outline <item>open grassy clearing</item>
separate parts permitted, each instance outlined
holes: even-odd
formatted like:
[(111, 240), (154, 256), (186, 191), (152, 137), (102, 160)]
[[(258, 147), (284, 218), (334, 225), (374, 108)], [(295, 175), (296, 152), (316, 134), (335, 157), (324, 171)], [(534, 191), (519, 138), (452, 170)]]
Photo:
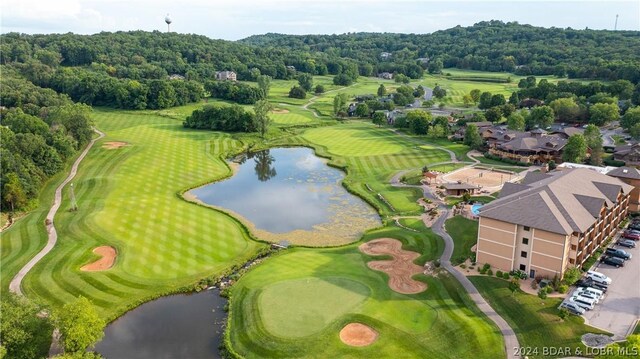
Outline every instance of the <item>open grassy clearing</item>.
[(561, 348), (570, 347), (574, 353), (577, 347), (584, 353), (586, 348), (580, 341), (581, 336), (586, 333), (606, 333), (598, 329), (585, 325), (582, 317), (571, 315), (565, 320), (560, 319), (557, 308), (562, 300), (561, 298), (549, 298), (542, 300), (536, 296), (519, 291), (514, 296), (508, 288), (508, 281), (486, 276), (471, 276), (469, 278), (487, 301), (510, 325), (514, 330), (518, 338), (520, 346), (533, 349), (538, 348), (538, 354), (530, 355), (529, 358), (553, 358), (557, 356), (542, 356), (543, 348)]
[[(116, 150), (103, 149), (98, 142), (81, 166), (74, 187), (80, 211), (68, 212), (70, 193), (63, 193), (64, 201), (56, 220), (60, 242), (26, 277), (23, 286), (26, 295), (54, 306), (62, 305), (80, 294), (90, 299), (105, 317), (111, 318), (143, 300), (168, 291), (174, 291), (203, 277), (215, 274), (250, 257), (261, 245), (251, 240), (237, 221), (226, 215), (207, 208), (188, 203), (176, 196), (180, 190), (231, 174), (219, 156), (241, 145), (228, 135), (182, 129), (181, 122), (143, 112), (98, 111), (93, 115), (97, 125), (108, 134), (104, 141), (124, 141), (130, 145)], [(43, 209), (34, 212), (2, 235), (3, 265), (3, 288), (24, 261), (29, 259), (46, 238), (41, 220), (49, 203), (45, 200)], [(90, 250), (101, 245), (112, 245), (118, 249), (115, 268), (104, 272), (80, 272), (79, 267), (98, 258)]]
[[(414, 295), (403, 295), (389, 290), (386, 274), (368, 269), (365, 262), (374, 259), (361, 253), (354, 244), (347, 247), (320, 250), (292, 249), (271, 258), (245, 275), (232, 289), (231, 316), (227, 333), (234, 350), (246, 358), (288, 357), (408, 357), (459, 358), (463, 357), (496, 358), (502, 355), (502, 340), (497, 329), (487, 323), (455, 280), (446, 275), (436, 278), (421, 275), (417, 278), (430, 286), (425, 292)], [(425, 254), (416, 261), (420, 263), (436, 258), (442, 250), (442, 241), (422, 226), (423, 233), (415, 233), (395, 227), (387, 227), (365, 235), (365, 240), (386, 237), (397, 238), (405, 244), (404, 249), (418, 251)], [(345, 345), (338, 338), (339, 331), (350, 322), (364, 323), (379, 333), (378, 340), (369, 346), (357, 348)], [(415, 221), (412, 225), (418, 228), (419, 223)]]
[[(390, 131), (377, 128), (370, 124), (358, 121), (354, 121), (335, 126), (314, 128), (309, 130), (302, 136), (305, 141), (320, 147), (320, 152), (332, 157), (334, 164), (345, 167), (350, 175), (344, 180), (348, 187), (372, 203), (376, 203), (382, 214), (420, 212), (421, 208), (414, 202), (422, 195), (420, 190), (414, 189), (395, 188), (389, 185), (389, 180), (397, 171), (408, 169), (417, 169), (429, 164), (447, 161), (449, 157), (445, 151), (433, 148), (422, 148), (416, 147), (412, 140), (398, 135)], [(379, 192), (393, 207), (394, 211), (376, 196)], [(365, 184), (369, 186), (374, 191), (369, 191)]]
[(468, 219), (461, 216), (456, 216), (449, 219), (445, 222), (446, 229), (454, 241), (454, 250), (451, 259), (452, 264), (456, 265), (464, 262), (467, 258), (471, 257), (473, 253), (470, 249), (477, 243), (478, 222), (473, 220)]

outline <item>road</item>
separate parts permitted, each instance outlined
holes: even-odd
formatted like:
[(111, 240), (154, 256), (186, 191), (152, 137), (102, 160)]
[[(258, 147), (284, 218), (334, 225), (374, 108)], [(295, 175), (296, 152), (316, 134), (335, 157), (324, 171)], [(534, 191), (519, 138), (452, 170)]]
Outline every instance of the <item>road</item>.
[(67, 178), (56, 188), (53, 203), (47, 215), (45, 224), (48, 235), (48, 240), (44, 248), (23, 267), (10, 282), (9, 289), (12, 292), (22, 296), (21, 285), (22, 280), (33, 267), (45, 256), (52, 250), (56, 243), (58, 238), (54, 223), (54, 218), (61, 205), (62, 197), (62, 191), (65, 185), (69, 183), (76, 175), (79, 165), (96, 142), (105, 136), (104, 133), (94, 128), (94, 131), (99, 135), (90, 142), (74, 163)]
[(390, 181), (392, 186), (397, 187), (408, 187), (421, 188), (425, 197), (430, 199), (435, 203), (437, 203), (440, 214), (438, 218), (431, 226), (432, 230), (443, 239), (445, 246), (443, 253), (440, 258), (440, 265), (456, 278), (467, 292), (476, 305), (488, 318), (494, 322), (501, 332), (504, 339), (506, 356), (509, 359), (516, 359), (515, 348), (519, 348), (519, 343), (514, 331), (510, 326), (486, 301), (468, 278), (453, 267), (450, 261), (454, 247), (454, 242), (446, 230), (445, 226), (445, 222), (449, 215), (449, 209), (438, 197), (433, 194), (428, 186), (422, 185), (423, 186), (401, 184), (399, 180), (407, 171), (402, 171), (395, 175)]

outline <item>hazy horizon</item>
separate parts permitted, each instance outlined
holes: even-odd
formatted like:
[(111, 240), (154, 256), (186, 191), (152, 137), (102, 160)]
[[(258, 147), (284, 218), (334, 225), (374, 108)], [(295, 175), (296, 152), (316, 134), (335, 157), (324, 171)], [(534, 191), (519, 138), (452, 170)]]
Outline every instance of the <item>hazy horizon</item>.
[(407, 0), (396, 1), (382, 0), (300, 0), (265, 0), (223, 1), (191, 0), (178, 2), (145, 0), (135, 1), (113, 0), (61, 0), (54, 2), (35, 0), (5, 0), (2, 6), (1, 33), (16, 32), (31, 34), (66, 33), (90, 34), (102, 32), (168, 30), (163, 18), (169, 13), (172, 19), (171, 32), (190, 33), (228, 40), (238, 40), (249, 36), (269, 33), (300, 34), (338, 34), (350, 32), (384, 32), (425, 34), (458, 26), (470, 26), (481, 21), (498, 20), (536, 26), (581, 29), (587, 28), (613, 30), (618, 13), (618, 30), (640, 30), (640, 1), (614, 1), (610, 2), (582, 1), (429, 1)]

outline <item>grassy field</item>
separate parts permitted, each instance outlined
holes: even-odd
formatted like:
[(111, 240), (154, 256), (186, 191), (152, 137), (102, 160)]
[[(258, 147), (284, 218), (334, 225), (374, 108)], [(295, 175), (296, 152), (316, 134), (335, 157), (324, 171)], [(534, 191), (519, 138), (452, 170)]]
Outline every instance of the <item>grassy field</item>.
[[(240, 145), (228, 135), (183, 129), (179, 121), (147, 113), (131, 113), (119, 111), (96, 111), (94, 118), (97, 126), (107, 133), (106, 141), (125, 141), (129, 146), (114, 150), (103, 149), (99, 142), (90, 152), (73, 182), (79, 208), (78, 212), (69, 212), (70, 202), (64, 201), (55, 220), (59, 236), (58, 244), (25, 278), (23, 288), (27, 296), (40, 299), (53, 306), (61, 305), (80, 295), (89, 298), (106, 318), (111, 318), (143, 300), (168, 291), (174, 291), (203, 277), (215, 274), (250, 257), (261, 245), (251, 240), (237, 221), (222, 213), (186, 202), (176, 195), (180, 190), (231, 174), (230, 170), (219, 157)], [(5, 289), (12, 276), (46, 241), (43, 222), (55, 180), (43, 192), (42, 200), (43, 206), (18, 222), (2, 235), (2, 285)], [(100, 245), (111, 245), (117, 248), (119, 254), (114, 268), (106, 272), (80, 272), (81, 266), (97, 258), (90, 250)], [(62, 198), (69, 199), (69, 192), (64, 192)]]
[[(366, 262), (371, 258), (359, 252), (355, 245), (347, 247), (317, 250), (299, 249), (289, 250), (268, 260), (244, 276), (232, 289), (231, 314), (228, 333), (233, 349), (246, 358), (293, 357), (357, 357), (458, 358), (465, 357), (492, 358), (501, 357), (502, 340), (496, 328), (487, 323), (454, 279), (448, 276), (434, 277), (418, 276), (430, 286), (427, 291), (414, 295), (404, 295), (393, 292), (388, 288), (386, 274), (368, 269)], [(442, 250), (441, 240), (422, 226), (422, 234), (391, 227), (369, 233), (365, 240), (383, 237), (394, 237), (405, 243), (404, 249), (417, 250), (424, 254), (417, 262), (435, 259)], [(366, 323), (379, 333), (378, 340), (370, 346), (358, 348), (345, 345), (338, 338), (339, 330), (349, 322)], [(417, 227), (421, 223), (413, 222), (409, 224)]]
[[(346, 167), (349, 176), (345, 179), (345, 183), (353, 190), (370, 202), (377, 203), (383, 214), (420, 212), (421, 208), (414, 202), (422, 195), (419, 190), (395, 188), (389, 185), (390, 178), (398, 171), (408, 169), (418, 169), (430, 164), (447, 161), (449, 157), (446, 152), (432, 147), (426, 148), (416, 147), (412, 140), (384, 129), (380, 129), (368, 123), (357, 121), (353, 121), (335, 126), (314, 128), (304, 133), (303, 140), (316, 146), (320, 147), (320, 151), (333, 158), (333, 164)], [(388, 200), (396, 211), (391, 210), (377, 198), (378, 193)], [(366, 189), (365, 184), (369, 185), (373, 192)]]
[(528, 358), (552, 358), (557, 356), (546, 356), (542, 355), (544, 347), (562, 348), (570, 347), (574, 353), (576, 348), (580, 348), (584, 354), (585, 346), (581, 343), (580, 338), (584, 333), (605, 333), (600, 330), (585, 325), (582, 317), (570, 315), (567, 319), (561, 320), (558, 315), (558, 306), (562, 300), (561, 298), (548, 298), (543, 301), (536, 296), (518, 291), (514, 296), (508, 288), (508, 282), (497, 278), (484, 276), (471, 276), (469, 278), (487, 301), (510, 325), (514, 330), (518, 338), (520, 346), (539, 350), (537, 355), (532, 355)]
[(456, 265), (462, 263), (474, 253), (470, 250), (477, 243), (478, 222), (473, 220), (468, 219), (461, 216), (456, 216), (449, 219), (445, 222), (446, 229), (454, 241), (454, 249), (451, 260), (452, 264)]

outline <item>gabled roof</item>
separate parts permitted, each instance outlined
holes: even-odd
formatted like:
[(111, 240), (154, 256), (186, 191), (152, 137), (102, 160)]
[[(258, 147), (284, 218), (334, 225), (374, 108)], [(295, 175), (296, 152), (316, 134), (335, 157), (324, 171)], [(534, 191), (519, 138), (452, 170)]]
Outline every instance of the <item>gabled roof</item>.
[(479, 189), (479, 186), (473, 185), (466, 183), (444, 183), (443, 186), (445, 189), (452, 190), (460, 190), (475, 189)]
[(629, 193), (634, 187), (625, 183), (618, 179), (585, 168), (576, 168), (552, 172), (547, 174), (537, 173), (529, 173), (519, 186), (510, 185), (506, 187), (507, 192), (499, 198), (481, 208), (479, 216), (518, 224), (567, 235), (573, 232), (585, 232), (593, 225), (603, 206), (612, 207), (616, 202), (619, 193)]
[(614, 177), (633, 179), (640, 179), (640, 171), (637, 169), (633, 167), (619, 167), (608, 172), (607, 175)]
[(512, 194), (529, 188), (529, 186), (522, 184), (509, 182), (505, 182), (501, 190), (500, 191), (498, 198), (506, 197), (507, 196)]

